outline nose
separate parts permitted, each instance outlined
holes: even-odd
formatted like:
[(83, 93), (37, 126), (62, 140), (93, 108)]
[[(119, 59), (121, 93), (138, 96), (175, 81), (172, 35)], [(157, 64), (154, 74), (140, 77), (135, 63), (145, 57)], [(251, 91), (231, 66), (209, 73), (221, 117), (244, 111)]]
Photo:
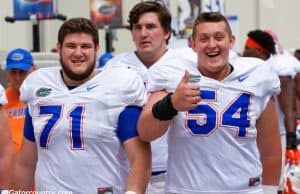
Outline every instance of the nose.
[(216, 40), (214, 38), (210, 38), (209, 40), (209, 44), (208, 44), (210, 48), (212, 48), (216, 46)]
[(74, 51), (75, 54), (78, 55), (82, 55), (82, 51), (81, 46), (77, 46)]
[(146, 27), (144, 25), (141, 29), (141, 36), (144, 36), (142, 37), (147, 36), (147, 34), (148, 32)]
[(16, 71), (14, 74), (14, 76), (15, 80), (19, 81), (23, 81), (23, 80), (25, 77), (25, 72), (20, 71)]

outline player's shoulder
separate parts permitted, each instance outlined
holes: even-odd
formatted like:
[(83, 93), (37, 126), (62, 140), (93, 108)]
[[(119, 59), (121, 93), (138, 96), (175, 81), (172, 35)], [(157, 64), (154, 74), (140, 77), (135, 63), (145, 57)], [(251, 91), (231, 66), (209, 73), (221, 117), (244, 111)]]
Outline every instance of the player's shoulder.
[(105, 68), (109, 68), (117, 66), (123, 66), (129, 68), (132, 66), (141, 65), (142, 63), (138, 58), (134, 52), (126, 52), (118, 54), (115, 56), (110, 60), (109, 60), (105, 66)]
[(289, 53), (285, 52), (282, 54), (278, 54), (271, 56), (268, 60), (268, 61), (270, 64), (278, 74), (278, 75), (283, 76), (294, 76), (296, 73), (297, 72), (298, 60), (292, 55)]
[(248, 82), (246, 83), (251, 83), (251, 85), (260, 85), (266, 82), (265, 86), (271, 83), (274, 83), (271, 85), (276, 85), (276, 88), (279, 83), (279, 79), (277, 74), (270, 64), (263, 60), (257, 58), (249, 57), (238, 57), (231, 62), (234, 68), (234, 72), (235, 78), (237, 78), (239, 82), (244, 82), (242, 81), (246, 78)]
[(21, 86), (24, 90), (28, 90), (32, 89), (43, 86), (51, 84), (50, 85), (52, 86), (57, 85), (59, 77), (60, 77), (60, 71), (61, 67), (43, 67), (45, 68), (40, 68), (34, 71), (27, 76)]
[(233, 66), (235, 70), (235, 75), (238, 77), (245, 76), (253, 78), (253, 83), (255, 82), (260, 83), (265, 81), (270, 80), (276, 79), (277, 75), (276, 71), (272, 68), (272, 66), (265, 61), (257, 58), (249, 57), (239, 57), (231, 61), (231, 63)]
[(231, 61), (231, 64), (235, 67), (233, 68), (243, 69), (245, 71), (253, 70), (257, 70), (259, 69), (261, 70), (266, 69), (266, 70), (271, 68), (271, 66), (265, 61), (261, 59), (252, 57), (237, 57)]
[[(166, 53), (152, 66), (149, 68), (166, 69), (164, 68), (171, 69), (184, 69), (191, 64), (196, 63), (196, 58), (192, 57), (190, 58), (188, 53), (184, 52), (185, 49), (191, 50), (189, 49), (191, 48), (187, 48), (183, 47), (185, 48), (172, 48), (168, 49)], [(188, 52), (192, 52), (194, 51), (190, 51)]]
[(183, 62), (187, 63), (188, 62), (192, 62), (196, 63), (197, 61), (197, 54), (191, 49), (193, 48), (187, 47), (179, 47), (175, 48), (169, 48), (165, 55), (162, 58), (162, 60), (174, 61), (176, 65), (177, 62), (181, 63)]
[(59, 73), (61, 69), (61, 67), (42, 67), (44, 68), (40, 68), (34, 71), (28, 75), (26, 79), (28, 78), (30, 80), (39, 79), (44, 78), (44, 79), (48, 78), (55, 77), (55, 75), (59, 74)]
[(128, 68), (125, 66), (111, 66), (113, 67), (103, 69), (100, 76), (102, 76), (108, 79), (115, 80), (123, 81), (137, 79), (135, 78), (140, 77), (137, 72), (133, 70)]

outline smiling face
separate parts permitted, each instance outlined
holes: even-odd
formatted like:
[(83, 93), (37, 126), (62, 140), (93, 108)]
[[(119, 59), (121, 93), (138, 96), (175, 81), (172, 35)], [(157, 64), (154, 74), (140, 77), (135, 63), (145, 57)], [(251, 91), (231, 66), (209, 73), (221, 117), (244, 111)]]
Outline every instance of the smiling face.
[(200, 22), (194, 27), (193, 40), (191, 40), (191, 45), (193, 49), (197, 54), (199, 63), (199, 69), (202, 74), (209, 77), (219, 80), (224, 78), (228, 74), (229, 61), (228, 61), (230, 49), (233, 47), (235, 40), (234, 36), (229, 32), (227, 24), (223, 21), (219, 21), (215, 22)]
[(95, 68), (96, 58), (96, 54), (98, 50), (98, 45), (94, 44), (92, 36), (90, 34), (77, 32), (79, 33), (71, 33), (66, 35), (62, 44), (58, 43), (57, 48), (60, 55), (60, 59), (63, 70), (63, 78), (67, 85), (78, 85), (84, 82), (92, 77)]

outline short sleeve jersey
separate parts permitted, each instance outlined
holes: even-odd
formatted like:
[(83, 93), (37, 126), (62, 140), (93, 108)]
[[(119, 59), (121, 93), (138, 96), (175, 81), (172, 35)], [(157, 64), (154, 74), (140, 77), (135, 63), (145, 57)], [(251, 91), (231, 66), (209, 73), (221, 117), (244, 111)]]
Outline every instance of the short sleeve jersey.
[(118, 138), (116, 133), (119, 116), (126, 106), (143, 106), (146, 99), (146, 92), (142, 79), (133, 71), (119, 67), (107, 69), (98, 72), (92, 79), (73, 89), (69, 90), (62, 79), (60, 72), (60, 68), (56, 67), (39, 69), (28, 76), (25, 80), (21, 88), (21, 100), (28, 104), (28, 110), (32, 120), (33, 129), (32, 133), (33, 137), (25, 137), (30, 140), (36, 142), (38, 153), (38, 159), (35, 174), (35, 187), (37, 191), (43, 190), (54, 191), (72, 191), (76, 193), (96, 193), (99, 188), (113, 187), (113, 193), (119, 194), (124, 193), (124, 189), (126, 182), (128, 166), (127, 158), (122, 144)]
[(230, 75), (221, 81), (216, 80), (206, 77), (199, 72), (196, 65), (183, 65), (178, 59), (171, 61), (166, 65), (158, 66), (150, 71), (148, 89), (154, 91), (165, 89), (169, 92), (173, 92), (182, 78), (185, 70), (189, 71), (193, 82), (199, 84), (200, 90), (201, 101), (196, 108), (185, 112), (180, 112), (170, 121), (168, 136), (169, 156), (166, 183), (166, 191), (172, 193), (198, 194), (203, 193), (217, 194), (224, 193), (230, 193), (234, 194), (241, 193), (247, 194), (254, 193), (263, 193), (260, 183), (262, 174), (262, 168), (256, 141), (258, 130), (256, 127), (256, 121), (264, 110), (271, 96), (276, 95), (280, 92), (280, 83), (277, 75), (272, 68), (263, 61), (258, 59), (239, 57), (232, 61), (233, 70)]

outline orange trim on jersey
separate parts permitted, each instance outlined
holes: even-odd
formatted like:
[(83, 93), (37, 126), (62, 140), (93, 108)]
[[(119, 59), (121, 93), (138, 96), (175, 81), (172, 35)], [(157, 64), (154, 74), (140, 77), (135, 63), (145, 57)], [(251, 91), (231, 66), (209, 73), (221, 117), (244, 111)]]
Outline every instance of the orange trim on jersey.
[(265, 52), (269, 53), (267, 50), (254, 40), (252, 38), (248, 38), (246, 41), (245, 46), (254, 48), (262, 50)]

